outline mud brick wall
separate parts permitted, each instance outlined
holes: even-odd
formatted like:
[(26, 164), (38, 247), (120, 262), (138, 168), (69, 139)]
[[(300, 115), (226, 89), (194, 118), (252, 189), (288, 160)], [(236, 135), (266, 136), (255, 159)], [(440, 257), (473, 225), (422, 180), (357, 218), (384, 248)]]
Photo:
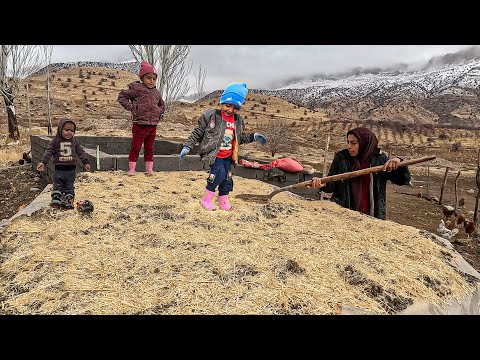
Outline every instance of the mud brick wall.
[[(45, 136), (31, 135), (31, 147), (32, 167), (35, 169), (37, 165), (41, 160), (45, 151), (48, 147), (50, 140), (54, 137), (50, 136)], [(99, 157), (102, 170), (115, 170), (115, 157), (102, 152)], [(96, 150), (84, 148), (87, 154), (93, 171), (97, 170)], [(45, 176), (52, 182), (55, 168), (51, 159), (46, 166), (44, 172)], [(86, 171), (83, 165), (80, 161), (76, 168), (77, 172)]]
[[(105, 153), (113, 155), (128, 155), (129, 153), (132, 139), (124, 137), (89, 136), (76, 136), (83, 146), (87, 148), (96, 149), (97, 145), (99, 146), (99, 150)], [(163, 140), (155, 140), (154, 149), (154, 155), (166, 155), (179, 154), (183, 146), (181, 143)], [(198, 146), (192, 149), (189, 153), (189, 155), (198, 154)], [(140, 153), (143, 154), (143, 145)]]
[[(89, 158), (92, 171), (128, 170), (128, 156), (131, 144), (131, 138), (121, 137), (93, 136), (76, 136), (84, 148)], [(179, 161), (178, 155), (183, 147), (181, 143), (163, 140), (155, 140), (154, 161), (154, 171), (196, 171), (209, 170), (209, 165), (199, 160), (198, 146), (194, 147), (183, 160)], [(31, 135), (32, 153), (31, 152), (33, 169), (40, 162), (52, 136)], [(300, 172), (290, 173), (285, 172), (286, 181), (270, 180), (266, 182), (276, 186), (282, 187), (309, 180), (314, 176), (322, 177), (320, 172), (312, 175), (307, 175)], [(248, 168), (238, 165), (233, 168), (233, 175), (264, 181), (265, 170)], [(293, 190), (296, 194), (309, 198), (319, 199), (319, 192), (315, 189), (306, 188)], [(47, 165), (44, 172), (47, 178), (52, 182), (54, 173), (54, 167), (51, 160)], [(146, 171), (142, 154), (137, 163), (136, 170), (140, 172)], [(77, 172), (86, 171), (82, 163), (77, 166)], [(96, 153), (97, 145), (99, 147), (98, 168)], [(252, 161), (257, 161), (255, 159), (240, 157)]]

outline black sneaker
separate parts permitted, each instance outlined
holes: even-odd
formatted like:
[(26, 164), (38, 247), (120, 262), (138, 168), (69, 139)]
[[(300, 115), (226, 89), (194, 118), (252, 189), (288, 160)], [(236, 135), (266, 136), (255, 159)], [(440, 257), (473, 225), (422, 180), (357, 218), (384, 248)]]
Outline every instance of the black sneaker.
[(50, 205), (50, 207), (57, 209), (59, 209), (62, 205), (62, 201), (61, 201), (58, 199), (52, 199)]
[(62, 200), (61, 199), (62, 195), (60, 191), (56, 190), (54, 192), (53, 190), (51, 195), (52, 199), (50, 205), (53, 208), (58, 209), (60, 208), (62, 204)]
[(66, 194), (64, 198), (61, 203), (61, 207), (68, 210), (74, 209), (74, 196), (70, 194)]

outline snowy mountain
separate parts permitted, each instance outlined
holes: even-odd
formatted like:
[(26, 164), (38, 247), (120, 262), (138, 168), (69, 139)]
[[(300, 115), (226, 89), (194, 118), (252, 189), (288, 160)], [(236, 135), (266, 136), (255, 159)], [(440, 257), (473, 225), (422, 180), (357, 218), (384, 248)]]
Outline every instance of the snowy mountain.
[(292, 102), (306, 107), (317, 106), (330, 101), (356, 98), (377, 97), (386, 97), (390, 98), (403, 97), (411, 97), (421, 99), (450, 94), (475, 96), (480, 86), (480, 60), (473, 60), (460, 65), (448, 66), (438, 70), (397, 73), (365, 74), (337, 79), (313, 79), (307, 82), (302, 82), (271, 90), (262, 90), (258, 92), (281, 97)]
[(345, 77), (314, 78), (309, 81), (305, 81), (270, 90), (250, 90), (250, 92), (279, 97), (295, 104), (314, 110), (324, 110), (332, 120), (389, 120), (404, 123), (424, 123), (463, 127), (480, 126), (480, 104), (478, 96), (480, 92), (480, 58), (474, 59), (428, 71), (402, 72), (398, 71), (392, 72), (367, 73)]
[[(433, 59), (422, 70), (406, 71), (407, 67), (399, 67), (390, 71), (366, 71), (351, 75), (317, 76), (307, 81), (296, 82), (279, 88), (267, 90), (250, 89), (249, 94), (259, 93), (270, 96), (276, 96), (299, 106), (303, 106), (313, 111), (321, 111), (326, 114), (326, 118), (333, 120), (389, 120), (403, 123), (424, 124), (435, 124), (451, 126), (480, 127), (480, 58), (476, 52), (459, 59), (457, 53), (454, 62), (447, 55)], [(50, 72), (71, 67), (91, 66), (124, 70), (136, 74), (139, 70), (139, 63), (135, 61), (121, 63), (87, 62), (56, 63), (50, 65)], [(186, 102), (195, 102), (199, 94), (194, 94), (181, 99)], [(203, 98), (218, 98), (222, 90), (216, 90)], [(45, 72), (44, 68), (33, 75), (39, 75)]]

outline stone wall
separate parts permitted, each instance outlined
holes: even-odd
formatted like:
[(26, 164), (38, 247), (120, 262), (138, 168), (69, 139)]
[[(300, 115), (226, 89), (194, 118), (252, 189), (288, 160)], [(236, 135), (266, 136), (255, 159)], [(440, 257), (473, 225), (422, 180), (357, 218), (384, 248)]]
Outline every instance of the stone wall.
[[(131, 144), (131, 138), (123, 137), (89, 136), (76, 136), (84, 148), (89, 158), (91, 166), (91, 171), (102, 171), (119, 170), (128, 171), (128, 156)], [(194, 147), (181, 162), (178, 156), (183, 146), (181, 143), (163, 140), (155, 140), (154, 171), (196, 171), (209, 170), (209, 166), (200, 160), (198, 153), (198, 147)], [(42, 158), (52, 137), (47, 136), (31, 135), (32, 165), (34, 169)], [(299, 172), (289, 173), (285, 172), (286, 180), (281, 182), (277, 180), (264, 181), (275, 186), (282, 187), (309, 180), (314, 176), (321, 176), (321, 172), (310, 175)], [(263, 181), (265, 171), (260, 169), (248, 168), (239, 165), (233, 168), (233, 175)], [(315, 199), (319, 198), (318, 190), (305, 188), (292, 191), (297, 194), (306, 197)], [(45, 174), (51, 183), (55, 169), (51, 160), (44, 169)], [(145, 165), (143, 159), (143, 147), (136, 169), (140, 172), (145, 171)], [(77, 166), (77, 172), (86, 171), (82, 163)], [(256, 161), (256, 159), (241, 157), (250, 161)], [(97, 160), (97, 145), (99, 150)]]

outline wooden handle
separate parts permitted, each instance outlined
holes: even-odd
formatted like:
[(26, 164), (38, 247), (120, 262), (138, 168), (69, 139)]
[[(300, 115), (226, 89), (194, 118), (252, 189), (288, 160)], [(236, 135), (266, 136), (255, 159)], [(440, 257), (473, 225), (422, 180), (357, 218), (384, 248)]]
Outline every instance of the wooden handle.
[[(324, 183), (341, 180), (362, 176), (367, 174), (379, 172), (383, 170), (384, 165), (380, 165), (374, 167), (363, 169), (345, 173), (329, 176), (321, 178), (322, 183)], [(407, 166), (418, 163), (432, 160), (436, 158), (436, 156), (429, 156), (425, 157), (403, 161), (398, 164), (398, 167), (402, 167)]]
[[(383, 170), (384, 165), (381, 165), (373, 167), (359, 170), (345, 173), (338, 174), (321, 178), (321, 182), (324, 184), (330, 182), (352, 178), (365, 175), (367, 174), (379, 172)], [(402, 161), (398, 164), (398, 167), (402, 167), (407, 166), (418, 163), (432, 160), (436, 158), (436, 156), (428, 156), (420, 158)], [(281, 188), (281, 191), (285, 191), (310, 186), (313, 180), (309, 180)]]

